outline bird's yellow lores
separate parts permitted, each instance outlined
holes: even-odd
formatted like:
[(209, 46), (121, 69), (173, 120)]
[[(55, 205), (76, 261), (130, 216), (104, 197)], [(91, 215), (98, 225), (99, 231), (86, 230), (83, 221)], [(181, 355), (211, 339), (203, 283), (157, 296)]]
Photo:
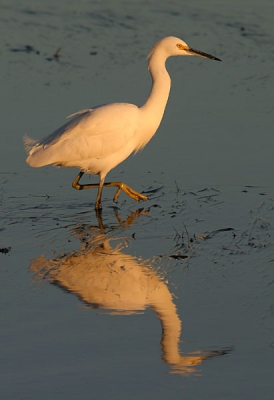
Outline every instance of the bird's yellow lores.
[[(206, 53), (191, 48), (183, 41), (175, 37), (165, 37), (154, 45), (148, 57), (148, 68), (152, 78), (152, 86), (151, 91), (145, 103), (140, 107), (126, 103), (115, 103), (81, 111), (71, 115), (72, 119), (53, 133), (40, 141), (36, 141), (26, 137), (24, 138), (25, 146), (28, 152), (27, 163), (34, 168), (49, 165), (80, 168), (80, 172), (72, 184), (73, 188), (79, 190), (91, 188), (98, 188), (95, 206), (97, 210), (102, 208), (101, 199), (103, 186), (118, 187), (113, 199), (116, 201), (122, 189), (128, 195), (137, 201), (149, 199), (145, 196), (137, 192), (122, 182), (115, 182), (105, 183), (105, 178), (108, 172), (127, 158), (131, 153), (141, 150), (150, 140), (157, 130), (161, 122), (169, 95), (171, 82), (170, 77), (165, 66), (166, 59), (172, 56), (198, 56), (219, 61), (221, 60)], [(84, 173), (99, 175), (100, 179), (99, 184), (80, 184), (79, 181)]]

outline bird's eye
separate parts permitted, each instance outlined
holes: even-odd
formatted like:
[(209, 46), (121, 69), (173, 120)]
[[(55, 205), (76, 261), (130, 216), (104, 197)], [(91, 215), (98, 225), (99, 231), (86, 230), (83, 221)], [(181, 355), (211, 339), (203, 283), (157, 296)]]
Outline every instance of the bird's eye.
[(183, 50), (186, 48), (180, 43), (176, 44), (176, 46), (177, 46), (179, 50)]

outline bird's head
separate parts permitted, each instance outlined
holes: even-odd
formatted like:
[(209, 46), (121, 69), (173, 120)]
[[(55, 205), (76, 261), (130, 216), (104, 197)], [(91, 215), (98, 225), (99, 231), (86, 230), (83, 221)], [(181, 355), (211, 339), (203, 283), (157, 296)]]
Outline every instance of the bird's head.
[(164, 38), (157, 42), (149, 54), (148, 58), (150, 59), (155, 52), (160, 52), (167, 58), (173, 56), (189, 56), (189, 55), (212, 59), (213, 60), (221, 61), (220, 59), (204, 52), (194, 49), (189, 46), (182, 40), (173, 36), (169, 36)]

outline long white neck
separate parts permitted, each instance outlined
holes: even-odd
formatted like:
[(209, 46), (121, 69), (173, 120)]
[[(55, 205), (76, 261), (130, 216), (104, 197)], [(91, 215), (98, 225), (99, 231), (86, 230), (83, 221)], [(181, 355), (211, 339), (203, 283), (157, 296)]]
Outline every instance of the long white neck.
[(142, 124), (146, 133), (146, 138), (145, 143), (141, 147), (147, 143), (155, 133), (159, 126), (161, 122), (165, 109), (168, 100), (171, 84), (171, 80), (165, 66), (166, 56), (159, 48), (152, 52), (149, 61), (148, 68), (150, 72), (152, 79), (152, 85), (150, 93), (145, 103), (139, 108), (142, 113)]
[(169, 75), (165, 67), (166, 57), (162, 52), (155, 51), (149, 59), (148, 68), (150, 72), (152, 79), (152, 88), (147, 100), (142, 107), (144, 109), (148, 112), (148, 111), (153, 112), (161, 119), (163, 115), (169, 95), (171, 84), (171, 80)]

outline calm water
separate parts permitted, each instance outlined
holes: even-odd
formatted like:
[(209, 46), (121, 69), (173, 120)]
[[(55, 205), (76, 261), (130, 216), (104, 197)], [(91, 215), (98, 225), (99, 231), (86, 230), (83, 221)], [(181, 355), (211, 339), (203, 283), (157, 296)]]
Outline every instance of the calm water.
[[(157, 398), (272, 399), (274, 364), (273, 226), (274, 222), (273, 151), (273, 5), (266, 1), (256, 2), (231, 1), (192, 2), (182, 6), (181, 2), (108, 1), (104, 2), (2, 1), (0, 17), (2, 68), (1, 97), (2, 119), (0, 141), (1, 223), (0, 227), (1, 321), (1, 342), (0, 391), (2, 399), (86, 399), (90, 398), (145, 399)], [(162, 125), (156, 135), (142, 153), (128, 159), (109, 174), (110, 179), (121, 179), (149, 196), (149, 202), (137, 204), (122, 194), (117, 207), (112, 204), (112, 189), (104, 191), (102, 220), (97, 218), (92, 207), (96, 194), (91, 191), (76, 192), (70, 188), (77, 171), (48, 168), (33, 170), (25, 164), (22, 135), (41, 138), (63, 123), (66, 116), (78, 110), (107, 102), (124, 101), (142, 104), (149, 92), (150, 82), (145, 59), (153, 44), (167, 34), (181, 37), (190, 45), (221, 58), (222, 64), (194, 58), (170, 59), (167, 65), (172, 78), (172, 90)]]

